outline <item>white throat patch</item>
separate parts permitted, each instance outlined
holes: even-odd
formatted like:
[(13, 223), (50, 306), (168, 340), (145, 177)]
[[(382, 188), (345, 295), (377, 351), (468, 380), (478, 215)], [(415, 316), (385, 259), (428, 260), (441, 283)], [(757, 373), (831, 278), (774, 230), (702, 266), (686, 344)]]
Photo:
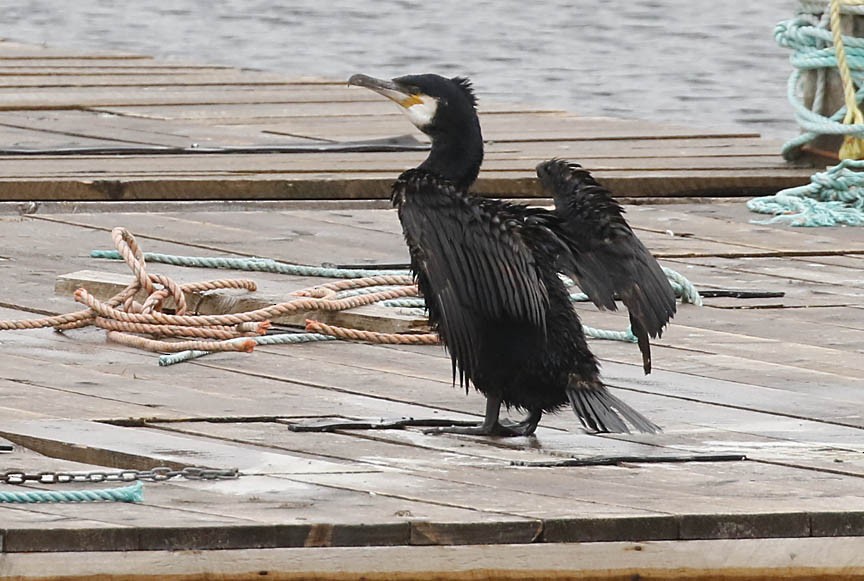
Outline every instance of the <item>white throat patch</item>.
[(410, 121), (417, 127), (422, 130), (424, 127), (429, 125), (434, 117), (438, 106), (438, 99), (425, 95), (416, 97), (420, 101), (403, 108)]

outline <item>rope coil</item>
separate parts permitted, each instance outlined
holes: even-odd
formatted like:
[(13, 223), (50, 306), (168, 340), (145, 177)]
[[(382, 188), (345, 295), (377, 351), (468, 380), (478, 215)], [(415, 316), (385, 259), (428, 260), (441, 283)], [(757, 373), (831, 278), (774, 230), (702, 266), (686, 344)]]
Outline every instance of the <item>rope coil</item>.
[[(218, 315), (188, 314), (186, 294), (227, 288), (254, 291), (257, 287), (253, 280), (229, 279), (178, 285), (168, 277), (147, 272), (146, 263), (147, 257), (131, 233), (124, 228), (114, 228), (111, 234), (116, 249), (113, 255), (125, 261), (134, 275), (134, 281), (108, 301), (101, 301), (83, 288), (75, 290), (74, 299), (88, 308), (79, 312), (30, 320), (0, 321), (0, 330), (51, 328), (66, 330), (92, 325), (105, 329), (109, 341), (150, 351), (166, 353), (185, 352), (252, 351), (256, 345), (265, 342), (254, 340), (266, 333), (270, 325), (269, 319), (283, 315), (311, 311), (339, 311), (390, 299), (417, 296), (412, 277), (397, 271), (363, 271), (372, 276), (339, 281), (296, 292), (294, 300), (247, 312)], [(174, 314), (162, 312), (163, 304), (170, 297), (174, 302)], [(140, 292), (148, 294), (141, 304), (134, 299)], [(173, 256), (158, 255), (165, 262), (177, 262)], [(139, 336), (143, 334), (170, 339), (165, 340)], [(254, 270), (260, 261), (252, 261), (251, 266)], [(398, 343), (398, 337), (386, 340)]]
[[(93, 325), (106, 330), (109, 341), (165, 354), (160, 357), (159, 365), (166, 366), (221, 351), (250, 352), (257, 345), (293, 344), (340, 339), (390, 344), (437, 344), (439, 340), (436, 333), (381, 333), (335, 326), (308, 319), (306, 333), (266, 335), (272, 318), (284, 315), (314, 311), (338, 311), (375, 303), (415, 309), (426, 307), (408, 270), (344, 269), (325, 267), (305, 267), (261, 259), (230, 259), (215, 257), (190, 257), (145, 253), (129, 231), (119, 227), (112, 230), (115, 251), (92, 251), (91, 256), (124, 260), (133, 272), (134, 282), (108, 300), (100, 300), (83, 288), (75, 290), (74, 299), (88, 308), (79, 312), (31, 320), (0, 321), (0, 329), (32, 329), (46, 327), (64, 330)], [(284, 271), (291, 274), (316, 275), (344, 279), (293, 292), (294, 300), (251, 311), (218, 315), (189, 314), (185, 294), (228, 288), (253, 291), (257, 288), (253, 280), (227, 279), (178, 285), (168, 277), (147, 273), (147, 260), (182, 266), (252, 270)], [(677, 294), (686, 302), (701, 305), (701, 298), (693, 285), (683, 276), (664, 267), (665, 272)], [(630, 329), (623, 331), (608, 331), (582, 325), (586, 335), (597, 338), (633, 342), (635, 338)], [(175, 313), (161, 312), (169, 296), (174, 301)], [(586, 300), (584, 293), (573, 293), (573, 300)], [(148, 293), (143, 302), (135, 301), (140, 292)], [(348, 275), (363, 274), (358, 278), (344, 278)]]
[[(779, 45), (794, 50), (790, 60), (795, 68), (787, 84), (787, 95), (803, 133), (785, 144), (782, 151), (784, 157), (789, 160), (797, 158), (805, 145), (821, 135), (843, 135), (844, 139), (839, 152), (840, 164), (813, 175), (809, 185), (783, 190), (772, 196), (765, 196), (748, 201), (747, 206), (753, 212), (771, 214), (776, 217), (758, 223), (785, 222), (793, 226), (806, 226), (864, 225), (864, 179), (863, 166), (851, 162), (864, 157), (864, 116), (858, 106), (864, 97), (864, 39), (843, 35), (841, 14), (864, 15), (864, 0), (831, 0), (827, 3), (811, 1), (801, 1), (801, 10), (806, 13), (775, 26), (775, 38)], [(825, 102), (825, 89), (829, 72), (836, 69), (840, 77), (843, 89), (844, 105), (829, 117), (820, 114)], [(805, 106), (799, 90), (805, 71), (816, 71), (815, 93), (810, 107)]]

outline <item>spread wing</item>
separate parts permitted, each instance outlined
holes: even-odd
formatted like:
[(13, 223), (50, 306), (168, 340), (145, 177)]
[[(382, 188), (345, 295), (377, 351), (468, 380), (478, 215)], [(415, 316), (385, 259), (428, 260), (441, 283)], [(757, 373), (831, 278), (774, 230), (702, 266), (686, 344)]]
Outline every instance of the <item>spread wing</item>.
[(482, 351), (483, 325), (491, 321), (525, 324), (545, 331), (548, 298), (532, 253), (522, 236), (523, 223), (516, 214), (508, 215), (508, 204), (477, 200), (460, 193), (449, 183), (425, 172), (411, 169), (394, 184), (393, 194), (420, 288), (426, 299), (430, 317), (451, 355), (454, 367), (454, 381), (458, 367), (460, 383), (472, 378), (476, 370), (478, 352)]
[(629, 310), (632, 332), (636, 335), (643, 358), (643, 366), (646, 373), (650, 373), (651, 363), (649, 337), (658, 337), (676, 311), (675, 294), (660, 265), (634, 233), (623, 217), (623, 210), (607, 190), (598, 184), (587, 171), (577, 165), (553, 159), (537, 167), (538, 175), (555, 200), (555, 209), (561, 220), (562, 239), (570, 247), (573, 262), (565, 268), (575, 276), (580, 287), (599, 308), (616, 310), (615, 299), (619, 298)]

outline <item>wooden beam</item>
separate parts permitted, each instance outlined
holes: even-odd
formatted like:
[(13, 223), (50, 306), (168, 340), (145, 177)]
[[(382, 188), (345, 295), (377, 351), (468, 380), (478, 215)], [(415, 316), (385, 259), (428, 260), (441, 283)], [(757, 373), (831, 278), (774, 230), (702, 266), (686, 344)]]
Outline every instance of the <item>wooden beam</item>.
[(823, 539), (727, 540), (679, 542), (610, 543), (405, 547), (371, 547), (202, 551), (92, 552), (84, 559), (80, 553), (8, 554), (2, 557), (5, 573), (15, 579), (80, 581), (97, 578), (121, 581), (190, 581), (224, 579), (251, 581), (264, 578), (276, 581), (311, 579), (342, 581), (361, 578), (372, 581), (517, 579), (607, 581), (640, 579), (717, 580), (784, 580), (799, 581), (841, 579), (849, 581), (864, 580), (864, 559), (858, 538)]

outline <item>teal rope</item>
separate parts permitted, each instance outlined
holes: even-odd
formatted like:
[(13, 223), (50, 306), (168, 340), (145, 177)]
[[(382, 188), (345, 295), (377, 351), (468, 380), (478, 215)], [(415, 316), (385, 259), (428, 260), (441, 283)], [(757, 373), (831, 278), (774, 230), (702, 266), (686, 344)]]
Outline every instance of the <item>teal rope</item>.
[[(219, 268), (253, 271), (262, 271), (303, 276), (317, 276), (331, 278), (358, 278), (370, 276), (401, 275), (409, 274), (408, 270), (373, 270), (318, 267), (278, 262), (270, 259), (214, 257), (196, 257), (169, 255), (157, 253), (144, 253), (145, 261), (188, 267)], [(338, 340), (334, 337), (313, 333), (292, 333), (251, 337), (259, 345), (294, 344), (316, 341)], [(680, 274), (670, 269), (663, 267), (676, 293), (685, 302), (701, 305), (701, 298), (692, 283)], [(637, 340), (630, 329), (623, 331), (604, 330), (582, 325), (586, 336), (602, 339), (633, 342)], [(209, 355), (209, 351), (190, 350), (159, 356), (159, 366), (168, 366)], [(423, 298), (403, 298), (380, 301), (383, 306), (421, 309), (426, 307)], [(343, 291), (337, 294), (338, 299), (376, 292), (396, 287), (379, 286)], [(117, 251), (93, 250), (90, 257), (116, 260), (122, 258)], [(586, 293), (571, 293), (573, 302), (589, 300)], [(562, 279), (568, 286), (573, 284), (572, 280), (562, 274)], [(240, 338), (233, 341), (244, 341), (249, 338)]]
[(854, 226), (864, 226), (864, 161), (852, 160), (843, 160), (838, 164), (812, 176), (810, 184), (781, 191), (774, 195), (755, 198), (748, 201), (746, 206), (753, 212), (775, 215), (773, 217), (756, 223), (771, 223), (784, 222), (794, 226), (814, 227), (843, 225)]
[(138, 481), (129, 486), (107, 489), (57, 491), (35, 490), (24, 492), (16, 492), (0, 491), (0, 503), (54, 503), (107, 501), (112, 502), (143, 502), (143, 484)]
[(667, 267), (661, 267), (664, 273), (669, 280), (677, 297), (680, 297), (683, 303), (688, 303), (697, 306), (703, 306), (702, 298), (694, 284), (683, 275)]
[(595, 328), (583, 324), (582, 328), (585, 335), (591, 337), (604, 340), (613, 340), (617, 341), (630, 342), (634, 343), (638, 341), (637, 337), (633, 334), (631, 328), (629, 327), (624, 331), (614, 331)]
[[(177, 266), (267, 272), (291, 275), (302, 276), (336, 278), (360, 278), (376, 276), (394, 276), (410, 274), (406, 270), (348, 269), (303, 265), (280, 262), (270, 259), (250, 258), (212, 257), (194, 257), (145, 252), (144, 259), (149, 262), (169, 264)], [(92, 250), (90, 256), (94, 258), (99, 258), (117, 260), (121, 259), (119, 252), (112, 250)]]
[[(388, 291), (397, 289), (403, 287), (395, 285), (378, 285), (354, 289), (350, 289), (336, 293), (335, 299), (340, 299)], [(389, 301), (381, 301), (382, 304)]]
[[(787, 98), (792, 106), (797, 123), (806, 132), (783, 145), (782, 154), (788, 159), (796, 158), (802, 146), (823, 134), (840, 135), (851, 135), (864, 138), (864, 124), (846, 124), (842, 123), (846, 111), (845, 106), (830, 117), (826, 117), (809, 109), (804, 103), (798, 89), (803, 71), (837, 68), (837, 64), (831, 32), (826, 28), (815, 25), (813, 18), (801, 16), (779, 23), (774, 30), (775, 39), (780, 46), (794, 50), (789, 62), (795, 67), (787, 84)], [(864, 97), (864, 39), (844, 35), (843, 40), (849, 66), (855, 85), (861, 87), (855, 96), (860, 104)], [(817, 95), (816, 101), (822, 101), (822, 95)], [(823, 86), (819, 83), (817, 90), (822, 90)]]
[[(775, 215), (771, 219), (753, 222), (762, 224), (783, 222), (793, 226), (812, 227), (844, 225), (853, 226), (864, 226), (864, 163), (853, 160), (844, 160), (839, 164), (813, 175), (810, 184), (783, 190), (774, 195), (755, 198), (747, 202), (747, 208), (754, 212)], [(774, 28), (775, 39), (779, 45), (794, 50), (789, 62), (795, 67), (787, 84), (787, 98), (792, 106), (797, 122), (804, 132), (786, 143), (782, 150), (783, 157), (790, 160), (799, 156), (802, 147), (820, 135), (847, 135), (864, 139), (864, 124), (844, 124), (845, 106), (828, 118), (806, 107), (798, 89), (804, 71), (822, 71), (836, 68), (837, 64), (831, 32), (813, 17), (800, 16), (780, 23)], [(851, 75), (857, 87), (856, 100), (860, 104), (864, 98), (864, 39), (844, 35), (843, 42)], [(817, 109), (824, 99), (824, 82), (820, 77), (817, 82), (813, 108)], [(821, 10), (826, 10), (823, 2)]]
[(426, 304), (424, 299), (420, 297), (416, 298), (408, 298), (390, 299), (378, 302), (378, 304), (388, 307), (417, 308), (425, 309)]
[[(267, 345), (298, 344), (310, 342), (338, 340), (337, 337), (315, 333), (286, 333), (234, 339), (230, 341), (245, 341), (251, 338), (258, 345)], [(159, 361), (160, 366), (168, 366), (198, 358), (211, 354), (211, 351), (191, 350), (184, 351), (160, 356)]]

